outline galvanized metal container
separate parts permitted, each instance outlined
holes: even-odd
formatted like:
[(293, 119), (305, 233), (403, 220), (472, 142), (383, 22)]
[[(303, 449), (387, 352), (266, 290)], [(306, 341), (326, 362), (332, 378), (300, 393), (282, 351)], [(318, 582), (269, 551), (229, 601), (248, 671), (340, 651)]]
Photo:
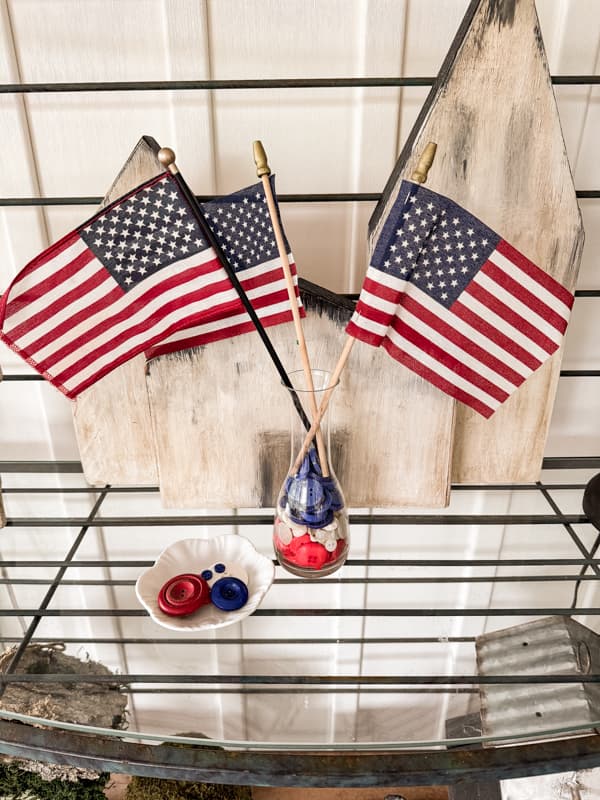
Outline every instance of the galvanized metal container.
[(593, 730), (600, 719), (600, 685), (593, 683), (527, 683), (526, 676), (547, 675), (550, 681), (552, 675), (581, 675), (600, 672), (600, 635), (568, 617), (553, 616), (480, 636), (476, 640), (477, 667), (479, 676), (525, 676), (524, 684), (480, 684), (482, 731), (483, 736), (498, 736), (535, 733), (543, 730), (587, 723)]

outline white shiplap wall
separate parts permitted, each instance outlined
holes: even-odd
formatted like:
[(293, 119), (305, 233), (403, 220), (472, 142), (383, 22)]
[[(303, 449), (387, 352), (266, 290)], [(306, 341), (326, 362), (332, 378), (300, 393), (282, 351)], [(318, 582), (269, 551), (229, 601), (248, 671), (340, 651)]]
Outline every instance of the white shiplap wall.
[[(227, 192), (254, 181), (251, 141), (263, 139), (282, 192), (381, 191), (428, 90), (424, 89), (349, 89), (3, 95), (0, 99), (0, 196), (102, 195), (139, 137), (146, 133), (173, 147), (190, 184), (198, 193)], [(469, 2), (465, 0), (25, 0), (0, 0), (0, 83), (167, 79), (435, 75)], [(223, 695), (138, 695), (132, 709), (132, 725), (145, 730), (200, 730), (209, 735), (243, 738), (338, 741), (436, 737), (442, 733), (445, 718), (466, 709), (469, 695), (407, 694), (399, 697), (364, 693), (278, 697)], [(285, 646), (86, 646), (86, 651), (118, 670), (136, 673), (418, 674), (473, 673), (472, 645), (434, 643), (425, 645), (325, 645), (322, 649)], [(357, 528), (353, 530), (353, 557), (458, 558), (579, 555), (562, 530), (529, 527), (432, 528)], [(279, 586), (268, 595), (264, 606), (424, 607), (569, 605), (570, 584), (504, 584), (491, 591), (487, 584), (312, 586), (300, 593), (291, 586)], [(302, 276), (336, 291), (358, 291), (364, 271), (369, 203), (286, 205), (282, 210)], [(0, 459), (78, 459), (69, 402), (47, 384), (6, 382), (0, 388)], [(468, 636), (515, 623), (515, 618), (356, 618), (253, 618), (218, 635), (251, 637)], [(595, 0), (537, 0), (552, 73), (587, 74), (599, 72), (600, 4)], [(0, 209), (0, 290), (33, 255), (88, 216), (89, 208)], [(600, 379), (561, 379), (546, 455), (599, 455)], [(587, 87), (557, 87), (559, 110), (577, 188), (599, 188), (600, 170), (595, 148), (600, 128), (600, 90)], [(177, 538), (221, 534), (212, 529), (107, 528), (90, 531), (79, 554), (81, 558), (150, 558)], [(599, 299), (578, 299), (567, 339), (563, 368), (600, 368), (600, 349), (595, 329)], [(86, 626), (53, 616), (40, 625), (40, 636), (167, 636), (147, 619), (91, 617)], [(449, 513), (548, 513), (548, 506), (536, 492), (454, 492)], [(2, 532), (2, 557), (61, 559), (76, 531), (8, 528)], [(93, 502), (92, 495), (6, 495), (9, 515), (86, 516)], [(132, 588), (61, 587), (52, 605), (57, 608), (137, 607)], [(600, 200), (581, 202), (587, 239), (578, 288), (600, 288)], [(157, 495), (113, 495), (104, 503), (103, 515), (161, 514)], [(27, 609), (39, 603), (45, 587), (15, 587), (11, 593), (0, 587), (1, 605)], [(82, 485), (78, 476), (16, 478), (7, 474), (4, 484)], [(240, 528), (264, 553), (270, 553), (270, 529)], [(581, 492), (555, 492), (562, 511), (579, 513)], [(0, 363), (6, 374), (26, 370), (6, 348), (0, 349)], [(586, 583), (579, 596), (583, 606), (599, 605), (595, 583)], [(19, 634), (24, 620), (4, 617), (0, 634)], [(592, 473), (571, 472), (546, 478), (585, 482)], [(107, 577), (105, 570), (72, 570), (68, 577)], [(577, 531), (589, 547), (595, 535), (587, 525)], [(113, 570), (112, 578), (136, 578), (136, 570)], [(53, 568), (40, 568), (36, 577), (53, 577)], [(361, 567), (344, 574), (361, 576)]]

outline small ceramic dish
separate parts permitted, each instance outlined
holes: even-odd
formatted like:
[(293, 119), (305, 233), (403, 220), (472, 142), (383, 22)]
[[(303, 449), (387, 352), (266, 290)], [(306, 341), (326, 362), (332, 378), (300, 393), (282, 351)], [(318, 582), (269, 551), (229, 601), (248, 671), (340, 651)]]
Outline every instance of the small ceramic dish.
[[(272, 560), (258, 553), (251, 542), (242, 536), (230, 534), (210, 539), (188, 539), (177, 541), (163, 550), (152, 567), (140, 575), (136, 583), (136, 595), (156, 623), (171, 630), (196, 632), (227, 626), (240, 621), (254, 612), (271, 586), (274, 576), (274, 565)], [(237, 562), (248, 574), (248, 602), (237, 611), (222, 611), (211, 603), (203, 606), (192, 614), (180, 617), (170, 616), (161, 611), (158, 604), (158, 594), (165, 583), (178, 574), (191, 572), (199, 574), (204, 570), (219, 562), (224, 564)]]

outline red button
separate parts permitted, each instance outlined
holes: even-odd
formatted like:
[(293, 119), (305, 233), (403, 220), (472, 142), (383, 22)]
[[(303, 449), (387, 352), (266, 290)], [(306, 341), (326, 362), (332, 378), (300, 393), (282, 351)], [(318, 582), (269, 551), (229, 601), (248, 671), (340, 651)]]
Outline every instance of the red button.
[(329, 561), (333, 562), (339, 558), (346, 552), (347, 548), (347, 542), (343, 539), (339, 539), (336, 548), (333, 552), (329, 553)]
[(324, 546), (317, 542), (308, 541), (310, 542), (301, 545), (296, 552), (290, 559), (294, 564), (314, 569), (320, 569), (324, 565), (328, 558), (328, 553)]
[(158, 596), (158, 604), (161, 611), (170, 616), (184, 616), (194, 612), (203, 605), (210, 602), (210, 588), (205, 579), (193, 574), (180, 574), (166, 582), (161, 589)]
[(297, 552), (302, 546), (311, 542), (310, 536), (308, 533), (302, 535), (298, 537), (294, 537), (287, 548), (287, 552), (293, 556), (297, 553)]

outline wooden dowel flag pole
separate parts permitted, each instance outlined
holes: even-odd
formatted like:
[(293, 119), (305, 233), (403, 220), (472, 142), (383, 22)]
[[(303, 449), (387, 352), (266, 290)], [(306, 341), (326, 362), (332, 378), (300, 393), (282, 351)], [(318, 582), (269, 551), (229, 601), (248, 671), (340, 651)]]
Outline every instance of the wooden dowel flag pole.
[[(347, 340), (331, 378), (330, 384), (324, 393), (322, 401), (303, 442), (302, 447), (293, 465), (292, 472), (296, 472), (301, 464), (320, 423), (328, 407), (331, 396), (350, 355), (355, 341), (355, 337), (347, 336)], [(436, 153), (437, 144), (429, 141), (410, 179), (418, 183), (425, 183)]]
[(309, 431), (311, 424), (284, 368), (262, 324), (233, 269), (206, 220), (202, 211), (195, 197), (175, 165), (175, 152), (169, 148), (161, 148), (158, 153), (158, 160), (173, 176), (184, 196), (194, 217), (200, 226), (204, 235), (224, 268), (226, 273), (256, 329), (284, 384), (290, 391), (295, 406), (304, 426)]
[[(263, 186), (278, 250), (281, 260), (289, 298), (303, 370), (305, 375), (311, 412), (314, 420), (318, 414), (311, 366), (301, 321), (296, 294), (285, 243), (269, 177), (271, 172), (263, 145), (259, 140), (253, 143), (254, 158), (257, 169), (257, 176), (261, 179)], [(318, 426), (316, 432), (317, 447), (321, 469), (324, 477), (329, 475), (326, 447), (321, 430)]]

